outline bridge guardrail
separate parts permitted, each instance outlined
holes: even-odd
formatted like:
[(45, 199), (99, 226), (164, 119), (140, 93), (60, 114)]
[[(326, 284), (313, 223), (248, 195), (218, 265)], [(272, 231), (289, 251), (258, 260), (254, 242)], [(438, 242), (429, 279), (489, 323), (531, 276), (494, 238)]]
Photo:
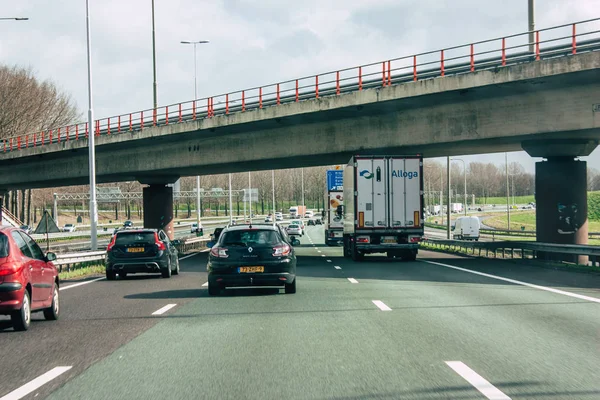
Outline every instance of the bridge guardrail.
[(522, 241), (503, 241), (487, 242), (456, 240), (437, 239), (428, 239), (423, 241), (441, 249), (452, 250), (464, 250), (464, 253), (475, 255), (478, 250), (478, 256), (482, 256), (482, 252), (485, 251), (485, 256), (489, 257), (491, 252), (496, 259), (499, 252), (505, 259), (509, 253), (510, 258), (515, 258), (515, 250), (520, 258), (525, 259), (531, 258), (536, 259), (551, 260), (550, 254), (562, 257), (566, 255), (574, 256), (575, 261), (578, 256), (588, 256), (592, 266), (600, 266), (600, 246), (582, 245), (568, 245)]
[[(82, 123), (6, 138), (0, 146), (4, 152), (87, 138), (91, 132), (97, 136), (139, 131), (151, 127), (192, 121), (272, 106), (327, 96), (337, 96), (347, 92), (360, 91), (367, 88), (386, 87), (402, 83), (492, 69), (597, 50), (600, 45), (598, 23), (600, 17), (533, 31), (529, 31), (442, 49), (382, 61), (277, 83), (161, 107), (96, 120), (92, 127)], [(529, 43), (528, 35), (534, 33), (534, 41)], [(533, 51), (528, 50), (528, 46), (533, 46)]]

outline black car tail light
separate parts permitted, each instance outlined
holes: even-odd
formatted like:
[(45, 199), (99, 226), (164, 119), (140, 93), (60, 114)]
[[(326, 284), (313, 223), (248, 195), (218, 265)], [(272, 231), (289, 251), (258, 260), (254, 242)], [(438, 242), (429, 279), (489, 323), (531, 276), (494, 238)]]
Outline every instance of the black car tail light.
[(166, 248), (165, 244), (161, 241), (160, 241), (157, 233), (155, 231), (154, 235), (155, 239), (155, 243), (157, 247), (158, 251), (165, 251), (166, 249)]
[(274, 252), (273, 255), (275, 257), (286, 256), (290, 254), (291, 250), (290, 246), (286, 244), (283, 244), (273, 247)]
[(220, 258), (228, 258), (229, 256), (226, 248), (218, 247), (217, 248), (216, 246), (211, 248), (210, 254), (215, 257)]
[(114, 246), (116, 241), (116, 238), (117, 234), (113, 235), (111, 240), (109, 244), (107, 246), (107, 252), (110, 252)]

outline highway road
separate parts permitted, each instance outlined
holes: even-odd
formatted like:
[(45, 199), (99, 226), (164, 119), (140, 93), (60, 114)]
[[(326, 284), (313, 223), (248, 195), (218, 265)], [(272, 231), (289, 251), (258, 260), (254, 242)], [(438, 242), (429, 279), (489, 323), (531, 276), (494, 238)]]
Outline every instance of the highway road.
[(310, 227), (298, 248), (298, 292), (290, 296), (276, 290), (235, 290), (218, 297), (209, 297), (206, 288), (206, 252), (181, 260), (181, 274), (168, 280), (150, 275), (109, 282), (100, 277), (79, 286), (63, 282), (61, 320), (47, 323), (37, 316), (28, 332), (15, 334), (4, 319), (0, 319), (3, 370), (0, 376), (0, 399), (284, 399), (600, 399), (600, 276), (527, 266), (502, 260), (481, 260), (422, 251), (416, 262), (400, 262), (369, 255), (362, 264), (343, 258), (341, 248), (324, 247), (322, 226)]

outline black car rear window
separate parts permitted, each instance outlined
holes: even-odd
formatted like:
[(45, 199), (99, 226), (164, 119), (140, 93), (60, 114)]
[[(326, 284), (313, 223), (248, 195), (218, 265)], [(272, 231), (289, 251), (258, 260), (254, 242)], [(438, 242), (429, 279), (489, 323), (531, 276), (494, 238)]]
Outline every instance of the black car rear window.
[(0, 234), (0, 258), (3, 258), (8, 257), (9, 253), (8, 238), (7, 236), (1, 233)]
[(115, 245), (123, 246), (135, 244), (155, 244), (155, 234), (152, 232), (118, 232), (116, 238)]
[(235, 245), (244, 246), (271, 246), (279, 244), (282, 241), (276, 231), (270, 230), (235, 230), (233, 231), (226, 232), (221, 235), (220, 244), (222, 246), (237, 246)]

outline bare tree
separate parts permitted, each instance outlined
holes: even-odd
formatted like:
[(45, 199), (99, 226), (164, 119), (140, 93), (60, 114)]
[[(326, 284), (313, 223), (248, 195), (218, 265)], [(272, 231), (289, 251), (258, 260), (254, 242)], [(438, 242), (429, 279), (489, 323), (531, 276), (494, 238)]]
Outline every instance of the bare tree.
[(0, 139), (20, 135), (42, 131), (74, 123), (80, 116), (76, 106), (70, 96), (60, 91), (54, 83), (47, 81), (41, 82), (37, 80), (30, 69), (15, 67), (0, 66)]

